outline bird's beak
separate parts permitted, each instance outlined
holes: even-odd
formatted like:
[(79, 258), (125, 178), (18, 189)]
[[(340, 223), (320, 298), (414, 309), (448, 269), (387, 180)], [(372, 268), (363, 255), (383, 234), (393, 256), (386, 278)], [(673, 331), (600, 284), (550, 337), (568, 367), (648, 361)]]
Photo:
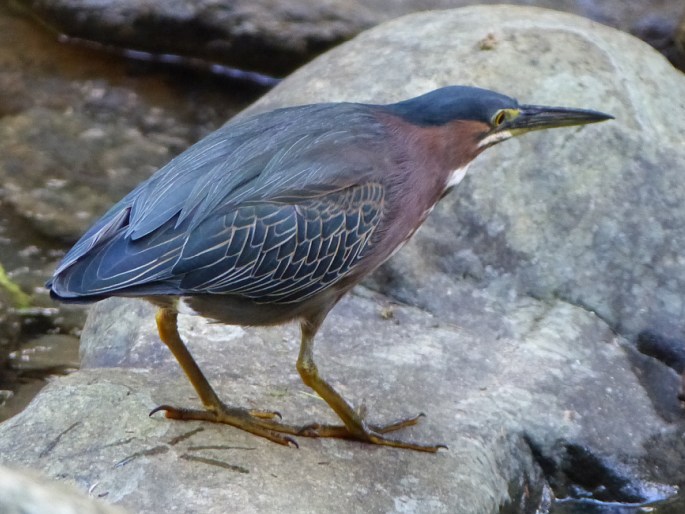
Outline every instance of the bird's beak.
[(529, 105), (520, 106), (518, 116), (514, 117), (501, 125), (502, 130), (509, 130), (513, 135), (517, 135), (535, 130), (569, 126), (581, 125), (609, 120), (615, 117), (598, 111), (557, 107), (552, 107)]

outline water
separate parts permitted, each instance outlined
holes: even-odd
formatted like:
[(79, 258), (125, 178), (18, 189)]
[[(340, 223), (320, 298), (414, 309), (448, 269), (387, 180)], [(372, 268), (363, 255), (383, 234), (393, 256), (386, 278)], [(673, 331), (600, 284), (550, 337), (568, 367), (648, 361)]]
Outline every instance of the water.
[(614, 503), (607, 503), (577, 500), (570, 500), (555, 503), (551, 509), (549, 514), (641, 514), (645, 513), (656, 514), (681, 514), (685, 513), (685, 496), (681, 493), (674, 497), (664, 501), (653, 503), (637, 505), (630, 505)]
[[(6, 137), (0, 163), (11, 178), (12, 157), (32, 170), (32, 159), (41, 162), (36, 155), (44, 151), (49, 159), (58, 157), (62, 135), (36, 123), (44, 118), (34, 115), (38, 109), (60, 121), (74, 113), (84, 119), (107, 126), (129, 128), (143, 133), (158, 130), (162, 143), (167, 136), (170, 156), (217, 127), (268, 90), (274, 83), (267, 77), (241, 74), (200, 61), (119, 51), (88, 44), (64, 44), (65, 38), (50, 32), (13, 6), (3, 3), (0, 7), (0, 130), (13, 137), (24, 119), (25, 137), (18, 135), (15, 147)], [(75, 211), (64, 212), (64, 223), (53, 223), (53, 228), (41, 225), (41, 205), (31, 195), (41, 199), (40, 183), (46, 179), (37, 172), (37, 186), (22, 177), (29, 201), (25, 206), (8, 192), (6, 182), (0, 188), (0, 264), (14, 283), (30, 296), (31, 307), (13, 315), (19, 328), (18, 335), (6, 328), (0, 339), (0, 422), (20, 411), (52, 375), (70, 372), (78, 367), (78, 337), (85, 318), (86, 308), (57, 305), (49, 299), (43, 285), (60, 257), (73, 241), (74, 229), (64, 228), (75, 216)], [(75, 165), (72, 180), (102, 194), (103, 198), (82, 207), (89, 220), (126, 192), (139, 180), (136, 176), (113, 177), (88, 164), (88, 159), (105, 159), (123, 146), (108, 148), (108, 138), (98, 154), (85, 145), (66, 158), (86, 162), (81, 171)], [(164, 162), (142, 162), (139, 166), (152, 170)], [(73, 134), (67, 133), (62, 140), (66, 143), (73, 140)], [(54, 179), (52, 186), (60, 188), (60, 180)], [(45, 173), (52, 171), (48, 160)], [(33, 133), (26, 123), (33, 123)]]

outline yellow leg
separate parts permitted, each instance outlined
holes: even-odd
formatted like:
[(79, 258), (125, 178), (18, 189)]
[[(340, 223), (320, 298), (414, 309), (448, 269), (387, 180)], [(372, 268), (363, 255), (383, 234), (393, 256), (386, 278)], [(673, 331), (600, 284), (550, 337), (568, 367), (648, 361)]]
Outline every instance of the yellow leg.
[(297, 446), (296, 442), (290, 435), (313, 437), (332, 437), (358, 440), (364, 442), (428, 452), (434, 452), (447, 446), (441, 444), (427, 445), (386, 438), (384, 434), (416, 424), (422, 415), (394, 422), (383, 426), (367, 425), (362, 417), (333, 387), (320, 377), (312, 353), (314, 337), (325, 315), (301, 323), (302, 335), (301, 347), (297, 367), (303, 381), (323, 398), (342, 420), (344, 425), (331, 425), (311, 424), (303, 426), (290, 425), (279, 422), (280, 414), (272, 411), (258, 411), (225, 405), (216, 394), (185, 345), (178, 332), (176, 310), (162, 307), (155, 316), (160, 337), (170, 350), (191, 382), (204, 406), (204, 410), (181, 408), (164, 405), (155, 408), (150, 415), (163, 410), (166, 417), (171, 419), (209, 421), (227, 424), (265, 438), (280, 444)]
[(268, 411), (258, 411), (226, 406), (218, 397), (185, 345), (178, 332), (177, 323), (177, 313), (174, 309), (162, 308), (157, 312), (156, 318), (158, 330), (161, 339), (170, 350), (191, 382), (206, 410), (199, 410), (173, 407), (168, 405), (162, 405), (154, 409), (150, 415), (163, 410), (167, 418), (183, 420), (200, 420), (225, 423), (263, 437), (280, 444), (297, 446), (296, 440), (281, 434), (286, 433), (294, 434), (300, 431), (299, 427), (290, 427), (272, 420), (280, 417), (280, 413)]
[(297, 363), (297, 368), (304, 383), (315, 391), (335, 412), (343, 422), (345, 426), (329, 425), (312, 425), (303, 429), (303, 435), (318, 437), (334, 437), (352, 439), (373, 444), (383, 445), (428, 452), (436, 452), (441, 448), (448, 448), (443, 444), (426, 444), (404, 441), (385, 437), (384, 434), (391, 432), (416, 424), (423, 414), (381, 426), (369, 425), (365, 422), (363, 414), (357, 411), (327, 382), (320, 376), (313, 358), (313, 344), (316, 333), (323, 319), (310, 319), (302, 321), (301, 326), (302, 337), (300, 351)]

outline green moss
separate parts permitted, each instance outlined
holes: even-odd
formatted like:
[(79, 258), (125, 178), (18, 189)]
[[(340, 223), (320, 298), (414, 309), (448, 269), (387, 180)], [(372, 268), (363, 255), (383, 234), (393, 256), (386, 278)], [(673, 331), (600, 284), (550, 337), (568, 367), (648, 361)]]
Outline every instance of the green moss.
[(31, 300), (30, 296), (23, 292), (20, 287), (9, 278), (2, 265), (0, 263), (0, 288), (4, 289), (8, 293), (13, 304), (13, 307), (19, 309), (24, 309), (31, 306)]

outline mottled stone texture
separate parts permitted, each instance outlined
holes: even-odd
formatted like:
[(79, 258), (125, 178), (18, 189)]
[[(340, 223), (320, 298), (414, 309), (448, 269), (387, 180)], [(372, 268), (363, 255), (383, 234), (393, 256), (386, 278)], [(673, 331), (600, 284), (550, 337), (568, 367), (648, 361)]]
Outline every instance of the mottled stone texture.
[(377, 19), (363, 3), (355, 0), (235, 0), (227, 1), (205, 0), (184, 1), (174, 0), (121, 0), (104, 2), (87, 0), (29, 0), (24, 3), (60, 31), (72, 36), (122, 48), (203, 58), (227, 64), (233, 67), (282, 76), (319, 54), (376, 23)]
[[(49, 26), (70, 36), (122, 48), (147, 51), (159, 54), (174, 54), (218, 62), (242, 69), (283, 76), (330, 48), (381, 22), (414, 12), (436, 9), (449, 9), (477, 4), (496, 4), (499, 0), (198, 0), (191, 1), (164, 0), (18, 0), (29, 8)], [(511, 4), (531, 5), (577, 14), (637, 35), (663, 52), (683, 70), (683, 51), (677, 47), (677, 20), (685, 12), (680, 0), (606, 0), (599, 2), (576, 0), (510, 0)]]

